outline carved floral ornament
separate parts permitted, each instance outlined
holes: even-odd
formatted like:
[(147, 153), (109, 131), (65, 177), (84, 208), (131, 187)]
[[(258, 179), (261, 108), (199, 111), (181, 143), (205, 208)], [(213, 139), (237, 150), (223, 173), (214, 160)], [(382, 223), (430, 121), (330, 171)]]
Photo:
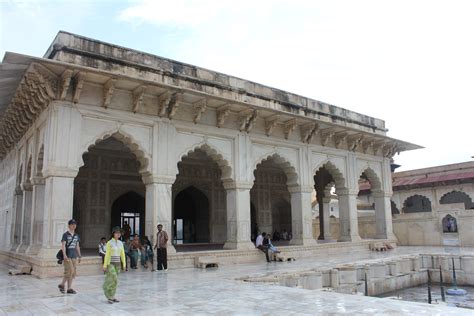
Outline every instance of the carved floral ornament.
[(65, 96), (65, 92), (69, 86), (71, 77), (69, 73), (65, 73), (61, 79), (44, 67), (34, 62), (28, 69), (20, 83), (16, 92), (4, 114), (0, 119), (0, 157), (4, 156), (20, 139), (41, 112), (48, 106), (51, 101)]

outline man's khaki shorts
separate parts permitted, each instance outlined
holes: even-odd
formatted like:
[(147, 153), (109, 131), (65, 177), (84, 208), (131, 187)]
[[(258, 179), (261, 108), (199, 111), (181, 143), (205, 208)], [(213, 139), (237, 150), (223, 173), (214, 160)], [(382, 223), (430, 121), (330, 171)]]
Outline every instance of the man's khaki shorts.
[(68, 260), (66, 260), (63, 262), (64, 266), (64, 277), (69, 279), (74, 279), (76, 276), (76, 265), (77, 259), (71, 259), (71, 258)]

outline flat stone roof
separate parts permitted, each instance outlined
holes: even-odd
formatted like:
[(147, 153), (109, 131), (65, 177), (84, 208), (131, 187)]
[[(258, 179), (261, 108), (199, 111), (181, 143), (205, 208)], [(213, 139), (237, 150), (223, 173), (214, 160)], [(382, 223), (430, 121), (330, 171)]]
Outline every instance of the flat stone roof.
[(285, 91), (214, 71), (165, 58), (112, 44), (66, 32), (60, 31), (43, 57), (50, 59), (113, 72), (119, 66), (136, 68), (141, 73), (154, 73), (169, 76), (192, 83), (191, 87), (197, 90), (202, 90), (201, 85), (211, 86), (217, 89), (230, 91), (271, 102), (281, 104), (287, 112), (300, 112), (302, 108), (306, 116), (310, 118), (330, 117), (334, 122), (341, 121), (360, 126), (364, 130), (370, 129), (379, 134), (385, 135), (386, 131), (384, 120), (375, 118), (316, 100)]

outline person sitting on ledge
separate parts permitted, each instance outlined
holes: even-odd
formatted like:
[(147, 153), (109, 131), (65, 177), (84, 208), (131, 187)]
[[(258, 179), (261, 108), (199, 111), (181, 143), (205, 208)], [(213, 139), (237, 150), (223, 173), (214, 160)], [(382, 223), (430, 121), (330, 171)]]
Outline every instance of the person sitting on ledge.
[(260, 249), (261, 251), (265, 253), (266, 258), (267, 262), (270, 262), (268, 251), (268, 242), (266, 245), (264, 244), (265, 240), (266, 232), (264, 232), (256, 238), (256, 248)]
[(271, 239), (271, 235), (269, 234), (267, 234), (263, 242), (264, 245), (267, 245), (268, 251), (270, 251), (272, 254), (272, 261), (276, 261), (275, 256), (275, 254), (277, 254), (281, 252), (272, 244)]

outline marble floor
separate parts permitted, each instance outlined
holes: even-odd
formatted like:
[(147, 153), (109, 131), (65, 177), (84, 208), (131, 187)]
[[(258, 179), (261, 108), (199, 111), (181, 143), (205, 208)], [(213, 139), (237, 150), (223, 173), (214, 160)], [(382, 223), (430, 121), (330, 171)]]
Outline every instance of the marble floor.
[(453, 250), (441, 248), (400, 247), (388, 253), (372, 253), (355, 258), (343, 254), (329, 258), (308, 258), (294, 262), (282, 263), (262, 263), (226, 266), (210, 270), (188, 269), (171, 269), (166, 272), (134, 271), (122, 273), (117, 296), (122, 302), (111, 305), (107, 303), (101, 289), (103, 276), (78, 276), (73, 288), (79, 292), (75, 295), (62, 295), (57, 289), (58, 279), (40, 279), (30, 276), (11, 276), (7, 275), (8, 267), (0, 264), (0, 315), (46, 315), (57, 314), (80, 315), (85, 314), (98, 315), (150, 315), (159, 313), (163, 315), (202, 315), (207, 314), (230, 315), (286, 315), (290, 314), (303, 315), (336, 315), (341, 314), (366, 315), (474, 315), (474, 311), (437, 305), (400, 301), (382, 298), (347, 295), (330, 292), (243, 282), (235, 279), (250, 276), (258, 276), (277, 271), (290, 272), (349, 262), (364, 262), (403, 254), (418, 253), (445, 253), (474, 254), (474, 249)]

